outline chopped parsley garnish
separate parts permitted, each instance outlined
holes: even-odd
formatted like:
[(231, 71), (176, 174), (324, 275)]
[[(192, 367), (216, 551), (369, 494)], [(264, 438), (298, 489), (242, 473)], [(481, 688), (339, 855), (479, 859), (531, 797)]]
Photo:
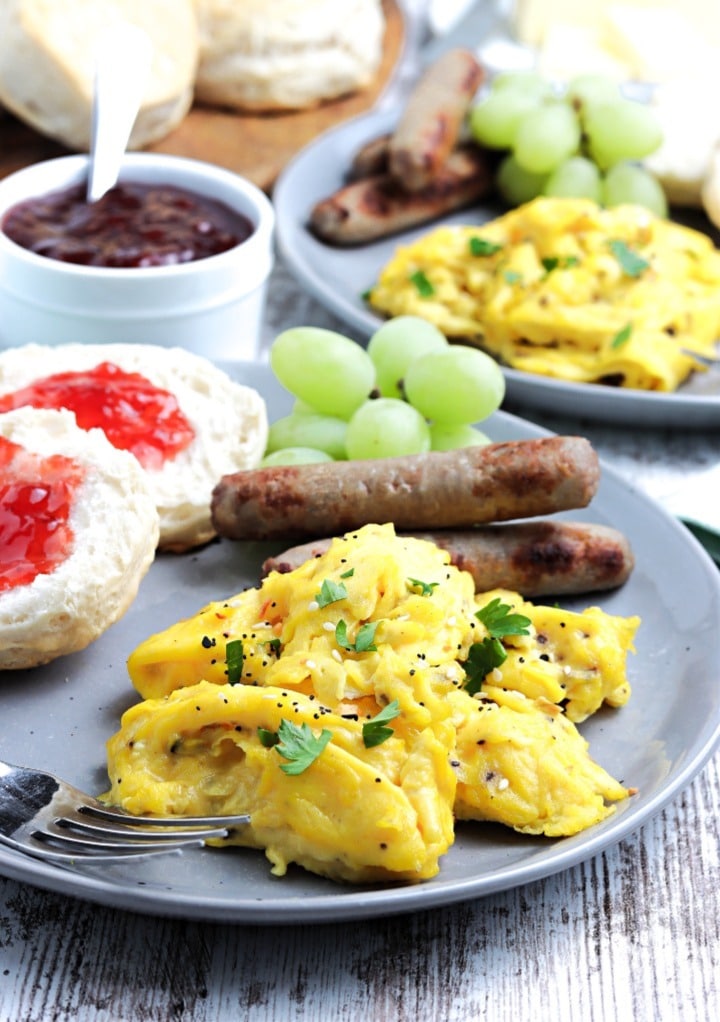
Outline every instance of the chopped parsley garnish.
[(345, 620), (339, 620), (335, 629), (335, 635), (338, 645), (347, 650), (354, 652), (362, 652), (375, 651), (377, 648), (374, 643), (375, 632), (377, 628), (378, 622), (370, 622), (363, 625), (359, 628), (355, 644), (349, 640), (347, 632), (347, 626)]
[(502, 245), (477, 236), (471, 236), (468, 243), (471, 255), (476, 256), (491, 256), (502, 250)]
[(503, 273), (504, 280), (509, 284), (514, 284), (522, 282), (522, 277), (520, 273), (516, 271), (508, 270)]
[(500, 638), (507, 635), (528, 635), (532, 619), (517, 613), (513, 613), (510, 605), (503, 603), (499, 597), (495, 597), (475, 614), (476, 618), (483, 624), (492, 638)]
[(626, 275), (635, 278), (640, 276), (645, 270), (649, 268), (650, 263), (631, 249), (625, 241), (618, 239), (612, 239), (608, 242), (612, 252)]
[(346, 598), (348, 594), (345, 586), (342, 582), (338, 583), (325, 579), (322, 583), (320, 590), (315, 596), (315, 600), (321, 608)]
[(498, 638), (487, 637), (481, 641), (474, 643), (469, 648), (467, 661), (463, 665), (466, 676), (464, 688), (469, 694), (473, 695), (479, 692), (486, 677), (493, 669), (502, 665), (507, 657), (507, 652)]
[(435, 588), (440, 584), (436, 582), (427, 583), (415, 578), (407, 578), (407, 585), (410, 590), (414, 590), (419, 589), (420, 591), (419, 595), (424, 596), (430, 596)]
[(409, 275), (409, 280), (415, 287), (420, 297), (426, 298), (435, 295), (435, 289), (423, 270), (418, 270)]
[(354, 574), (355, 568), (351, 568), (346, 571), (342, 573), (340, 577), (343, 579), (346, 578), (352, 577)]
[(243, 644), (242, 640), (237, 639), (227, 642), (226, 647), (226, 662), (228, 683), (231, 685), (239, 684), (241, 678), (244, 656)]
[(271, 652), (276, 656), (280, 656), (281, 642), (280, 638), (273, 638), (273, 639), (265, 641), (264, 645), (268, 647)]
[(393, 729), (387, 726), (388, 722), (397, 717), (400, 712), (399, 701), (394, 699), (372, 719), (363, 724), (362, 729), (363, 741), (366, 749), (380, 745), (393, 735)]
[(315, 735), (307, 723), (298, 726), (284, 719), (280, 723), (277, 735), (279, 741), (275, 746), (276, 750), (287, 762), (282, 764), (280, 769), (288, 775), (297, 775), (305, 771), (320, 755), (332, 738), (332, 732), (326, 729), (322, 730), (319, 736)]
[(267, 729), (259, 727), (257, 731), (260, 742), (264, 747), (269, 748), (275, 746), (279, 743), (280, 739), (277, 732)]
[(549, 273), (558, 268), (563, 269), (569, 268), (579, 264), (579, 260), (576, 256), (570, 255), (565, 256), (551, 257), (546, 257), (541, 260), (543, 266), (547, 273)]
[(613, 338), (610, 345), (612, 349), (616, 349), (622, 346), (630, 339), (632, 331), (632, 324), (628, 322)]

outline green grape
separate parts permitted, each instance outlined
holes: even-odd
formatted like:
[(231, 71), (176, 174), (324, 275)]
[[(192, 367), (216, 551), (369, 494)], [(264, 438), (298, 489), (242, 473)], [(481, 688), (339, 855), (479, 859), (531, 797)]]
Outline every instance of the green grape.
[(582, 115), (584, 109), (592, 103), (599, 102), (611, 102), (620, 97), (620, 91), (617, 82), (603, 75), (593, 74), (586, 74), (575, 77), (568, 83), (565, 94), (566, 101), (573, 105)]
[(400, 399), (380, 397), (366, 402), (358, 408), (349, 422), (346, 439), (347, 456), (351, 459), (381, 458), (424, 453), (430, 449), (430, 429), (424, 418), (415, 408)]
[(472, 425), (450, 425), (442, 423), (434, 423), (430, 425), (431, 451), (444, 451), (473, 446), (483, 446), (491, 442), (487, 435)]
[(539, 109), (540, 99), (536, 96), (513, 89), (507, 89), (491, 93), (471, 109), (469, 120), (470, 133), (478, 144), (495, 149), (509, 149), (513, 144), (520, 124), (530, 112)]
[(601, 202), (602, 187), (601, 176), (596, 164), (586, 157), (580, 156), (573, 156), (557, 167), (549, 176), (543, 189), (543, 194), (547, 196), (582, 198), (588, 198), (597, 202)]
[(334, 460), (326, 452), (308, 447), (295, 446), (280, 449), (265, 455), (260, 463), (260, 467), (268, 467), (282, 465), (295, 465), (326, 462)]
[(290, 414), (270, 424), (266, 449), (267, 454), (287, 447), (307, 447), (325, 451), (333, 460), (345, 459), (345, 439), (347, 428), (347, 421), (334, 417), (322, 415), (315, 412)]
[(312, 406), (298, 398), (296, 398), (292, 406), (291, 413), (296, 416), (307, 415), (318, 415), (317, 411)]
[(612, 207), (624, 204), (633, 204), (645, 207), (659, 217), (665, 218), (668, 213), (667, 199), (660, 183), (646, 170), (638, 165), (630, 163), (619, 163), (612, 167), (605, 176), (603, 184), (603, 204), (608, 207)]
[(503, 92), (507, 90), (518, 91), (542, 100), (550, 98), (553, 92), (553, 86), (536, 71), (529, 70), (502, 71), (493, 78), (491, 86), (492, 92)]
[(405, 380), (406, 399), (426, 418), (436, 423), (451, 425), (471, 424), (483, 420), (500, 406), (505, 394), (505, 381), (500, 367), (490, 356), (478, 349), (460, 345), (449, 345), (446, 351), (429, 353), (414, 361), (408, 368)]
[(406, 315), (387, 320), (370, 338), (367, 350), (375, 366), (376, 372), (376, 385), (383, 397), (402, 397), (400, 386), (408, 366), (415, 358), (432, 350), (439, 350), (445, 348), (448, 342), (443, 333), (429, 321), (416, 316)]
[(625, 160), (641, 160), (656, 150), (662, 142), (662, 128), (648, 105), (632, 100), (620, 98), (612, 102), (590, 103), (585, 113), (584, 126), (587, 137), (589, 154), (602, 170), (607, 170), (615, 164)]
[(496, 174), (496, 184), (501, 195), (510, 206), (517, 206), (532, 200), (542, 193), (547, 180), (547, 174), (533, 174), (520, 167), (514, 157), (510, 154), (503, 159)]
[(270, 365), (279, 382), (291, 393), (320, 413), (346, 419), (365, 401), (375, 384), (375, 368), (365, 349), (349, 338), (330, 330), (312, 327), (295, 327), (284, 331), (276, 337), (270, 349)]
[(561, 102), (554, 102), (543, 106), (534, 111), (520, 121), (512, 148), (517, 163), (527, 171), (537, 174), (545, 174), (550, 172), (576, 152), (580, 144), (581, 135), (579, 121), (571, 106)]

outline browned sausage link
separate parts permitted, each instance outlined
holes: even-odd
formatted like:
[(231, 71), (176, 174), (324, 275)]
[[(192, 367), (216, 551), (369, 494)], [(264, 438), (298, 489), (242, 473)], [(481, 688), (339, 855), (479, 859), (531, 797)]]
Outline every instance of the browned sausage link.
[(390, 142), (389, 157), (389, 170), (392, 177), (407, 191), (417, 191), (428, 185), (457, 143), (466, 114), (484, 76), (483, 70), (472, 53), (462, 49), (453, 49), (444, 54), (427, 69), (411, 93)]
[[(467, 530), (449, 530), (403, 534), (430, 541), (448, 552), (451, 563), (473, 575), (476, 590), (480, 592), (500, 587), (516, 591), (527, 597), (579, 594), (616, 588), (626, 581), (634, 566), (634, 557), (628, 539), (618, 530), (598, 524), (577, 522), (538, 520), (529, 522), (494, 524)], [(273, 570), (283, 573), (292, 571), (309, 559), (320, 556), (329, 548), (332, 539), (324, 539), (293, 547), (265, 561), (262, 567), (263, 575)]]
[(479, 148), (469, 145), (455, 150), (427, 188), (412, 194), (404, 192), (388, 175), (370, 177), (347, 185), (333, 195), (317, 203), (311, 211), (309, 222), (310, 229), (320, 238), (329, 243), (340, 245), (362, 244), (414, 227), (487, 196), (493, 188), (493, 160)]
[(349, 168), (347, 176), (348, 180), (353, 181), (373, 176), (385, 174), (388, 168), (388, 161), (390, 133), (372, 139), (361, 146), (354, 155)]
[(443, 452), (383, 459), (266, 467), (223, 476), (214, 489), (211, 504), (213, 523), (219, 535), (234, 539), (314, 538), (342, 533), (365, 524), (393, 522), (399, 531), (468, 527), (473, 525), (549, 514), (556, 511), (587, 506), (596, 491), (599, 479), (598, 457), (586, 438), (551, 436), (539, 439), (512, 441)]

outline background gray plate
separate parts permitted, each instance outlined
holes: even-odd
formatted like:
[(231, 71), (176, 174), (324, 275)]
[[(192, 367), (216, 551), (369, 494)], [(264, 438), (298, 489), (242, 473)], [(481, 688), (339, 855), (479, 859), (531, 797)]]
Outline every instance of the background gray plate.
[[(366, 141), (392, 129), (397, 113), (374, 113), (366, 114), (322, 135), (291, 161), (279, 178), (272, 194), (277, 217), (277, 235), (281, 250), (296, 278), (327, 308), (349, 325), (357, 339), (367, 338), (384, 321), (361, 297), (377, 278), (380, 270), (392, 257), (398, 245), (406, 244), (431, 230), (431, 224), (370, 244), (349, 249), (337, 249), (321, 243), (305, 227), (313, 204), (339, 189), (354, 153)], [(705, 373), (696, 375), (675, 393), (664, 394), (587, 384), (574, 384), (512, 369), (504, 369), (509, 397), (518, 403), (559, 414), (575, 415), (587, 419), (650, 426), (673, 426), (684, 429), (720, 425), (720, 365)], [(458, 224), (480, 223), (498, 215), (500, 210), (489, 205), (471, 208), (447, 217), (443, 222)], [(711, 231), (708, 221), (691, 216), (686, 218), (692, 226)]]
[[(710, 756), (720, 733), (720, 573), (684, 527), (605, 468), (599, 494), (588, 509), (570, 516), (610, 524), (625, 531), (636, 551), (637, 567), (628, 583), (616, 593), (562, 602), (575, 610), (597, 602), (610, 613), (642, 615), (636, 655), (630, 659), (631, 702), (620, 711), (602, 711), (582, 727), (595, 757), (618, 778), (640, 790), (605, 822), (575, 837), (559, 840), (525, 838), (501, 827), (463, 823), (436, 879), (419, 885), (361, 889), (342, 887), (293, 868), (283, 879), (272, 877), (263, 854), (249, 850), (200, 850), (141, 863), (63, 870), (0, 848), (0, 874), (106, 905), (149, 913), (229, 922), (294, 923), (382, 916), (479, 897), (557, 872), (588, 858), (638, 827), (689, 783)], [(160, 556), (144, 581), (137, 599), (125, 617), (86, 650), (34, 671), (0, 673), (1, 757), (12, 762), (45, 768), (94, 793), (106, 790), (104, 741), (118, 728), (120, 714), (137, 699), (126, 675), (125, 659), (140, 641), (207, 604), (258, 583), (262, 558), (281, 547), (222, 541), (184, 556)], [(258, 388), (266, 398), (272, 418), (284, 413), (290, 402), (263, 365), (241, 363), (231, 370), (234, 376)], [(543, 430), (500, 412), (486, 426), (495, 440), (543, 436)]]

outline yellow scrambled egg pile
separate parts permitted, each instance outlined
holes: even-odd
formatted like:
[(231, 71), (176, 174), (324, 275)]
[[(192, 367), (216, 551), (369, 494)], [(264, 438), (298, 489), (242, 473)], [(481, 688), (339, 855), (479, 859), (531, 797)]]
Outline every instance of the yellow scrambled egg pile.
[(526, 603), (518, 594), (501, 590), (476, 595), (471, 576), (450, 565), (448, 554), (427, 541), (397, 536), (392, 525), (371, 525), (333, 541), (329, 551), (287, 574), (271, 573), (260, 586), (213, 604), (142, 643), (129, 658), (129, 673), (143, 700), (123, 714), (120, 731), (108, 741), (109, 800), (132, 813), (185, 814), (251, 813), (250, 825), (236, 829), (227, 843), (264, 849), (275, 873), (282, 875), (291, 861), (334, 879), (355, 882), (423, 880), (437, 874), (440, 858), (454, 842), (454, 819), (496, 820), (526, 834), (574, 835), (607, 816), (629, 792), (592, 759), (576, 725), (605, 703), (620, 707), (630, 696), (624, 663), (640, 621), (591, 608), (582, 613)]
[(693, 354), (713, 358), (720, 333), (720, 253), (707, 236), (629, 205), (606, 210), (585, 199), (539, 198), (481, 226), (441, 226), (409, 245), (399, 248), (368, 295), (371, 306), (391, 316), (414, 314), (431, 320), (450, 338), (477, 344), (510, 367), (573, 382), (596, 382), (644, 390), (673, 391), (695, 370), (707, 368)]

